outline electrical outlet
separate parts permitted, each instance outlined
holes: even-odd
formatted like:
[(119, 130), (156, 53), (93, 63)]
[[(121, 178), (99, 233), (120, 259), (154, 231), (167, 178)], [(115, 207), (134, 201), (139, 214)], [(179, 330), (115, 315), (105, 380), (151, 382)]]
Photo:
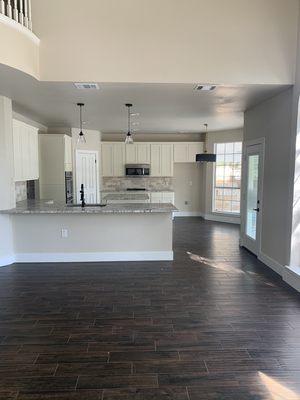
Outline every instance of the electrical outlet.
[(64, 238), (68, 238), (68, 229), (63, 228), (62, 230), (61, 228), (61, 237)]

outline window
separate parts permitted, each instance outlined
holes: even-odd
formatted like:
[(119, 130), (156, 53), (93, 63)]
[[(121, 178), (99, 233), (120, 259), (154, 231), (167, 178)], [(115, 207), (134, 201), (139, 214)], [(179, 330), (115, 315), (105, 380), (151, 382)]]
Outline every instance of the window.
[(241, 177), (242, 151), (242, 142), (236, 142), (232, 143), (219, 143), (215, 144), (215, 152), (217, 156), (215, 167), (213, 193), (213, 212), (239, 214), (240, 212), (240, 199)]

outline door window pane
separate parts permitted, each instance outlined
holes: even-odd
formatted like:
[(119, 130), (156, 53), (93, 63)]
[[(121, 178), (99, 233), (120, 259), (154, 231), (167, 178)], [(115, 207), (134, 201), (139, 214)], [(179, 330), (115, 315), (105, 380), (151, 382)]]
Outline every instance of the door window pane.
[(247, 236), (248, 236), (254, 240), (256, 240), (257, 217), (257, 213), (255, 210), (259, 204), (257, 204), (258, 198), (258, 179), (259, 159), (259, 155), (250, 155), (248, 159), (248, 168), (247, 191), (247, 211), (246, 228), (246, 232)]
[(240, 198), (241, 176), (242, 152), (242, 142), (234, 142), (232, 143), (219, 143), (215, 144), (215, 152), (217, 156), (217, 161), (215, 165), (213, 200), (213, 212), (240, 214)]

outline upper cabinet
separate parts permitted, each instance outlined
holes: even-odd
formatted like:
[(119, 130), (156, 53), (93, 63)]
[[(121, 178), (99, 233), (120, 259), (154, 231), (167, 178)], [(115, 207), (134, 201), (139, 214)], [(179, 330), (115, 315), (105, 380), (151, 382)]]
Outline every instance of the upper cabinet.
[(174, 164), (173, 155), (173, 143), (168, 144), (152, 143), (151, 146), (151, 176), (156, 177), (169, 177), (173, 176), (173, 162)]
[(125, 175), (125, 144), (118, 142), (113, 143), (108, 141), (107, 143), (103, 142), (101, 146), (102, 150), (101, 152), (102, 166), (102, 176), (109, 177), (118, 176), (120, 177)]
[(174, 162), (177, 163), (187, 163), (196, 162), (196, 154), (203, 153), (203, 143), (201, 142), (187, 142), (183, 143), (174, 143)]
[(21, 181), (34, 180), (39, 179), (39, 161), (38, 138), (38, 129), (18, 120), (13, 120), (13, 135), (14, 157), (14, 181)]
[(126, 160), (126, 164), (150, 164), (150, 144), (148, 143), (137, 143), (133, 144), (127, 145), (125, 146)]
[(151, 164), (150, 174), (154, 177), (173, 177), (174, 162), (179, 162), (183, 163), (190, 162), (196, 162), (196, 154), (203, 152), (203, 143), (196, 142), (176, 143), (162, 143), (158, 142), (152, 143), (137, 143), (125, 145), (123, 142), (102, 142), (102, 152), (101, 156), (102, 162), (102, 175), (105, 177), (120, 177), (125, 176), (125, 164)]

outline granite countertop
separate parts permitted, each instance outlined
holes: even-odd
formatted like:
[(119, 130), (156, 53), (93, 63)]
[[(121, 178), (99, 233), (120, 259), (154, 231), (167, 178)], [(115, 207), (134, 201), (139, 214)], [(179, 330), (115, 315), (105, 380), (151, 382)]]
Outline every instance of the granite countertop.
[(149, 200), (149, 193), (145, 192), (140, 193), (134, 192), (135, 193), (127, 192), (123, 193), (119, 192), (111, 193), (104, 194), (106, 193), (102, 192), (103, 195), (102, 198), (104, 202), (108, 200), (116, 201), (118, 200), (127, 201), (125, 200), (132, 201), (145, 201)]
[(111, 189), (113, 190), (102, 190), (101, 193), (105, 195), (107, 193), (111, 193), (128, 194), (133, 194), (140, 193), (138, 194), (147, 193), (165, 192), (169, 192), (172, 193), (175, 191), (171, 189), (164, 189), (148, 190), (148, 189), (144, 191), (136, 190), (137, 191), (133, 190), (128, 191), (126, 190), (115, 190)]
[(139, 203), (109, 204), (104, 207), (96, 206), (88, 206), (82, 209), (80, 205), (75, 207), (69, 206), (63, 203), (43, 200), (39, 201), (35, 200), (27, 200), (18, 203), (14, 209), (0, 211), (0, 214), (6, 214), (15, 215), (24, 214), (22, 215), (31, 214), (113, 214), (136, 213), (171, 213), (175, 211), (178, 211), (176, 207), (170, 203), (166, 204), (150, 203)]

